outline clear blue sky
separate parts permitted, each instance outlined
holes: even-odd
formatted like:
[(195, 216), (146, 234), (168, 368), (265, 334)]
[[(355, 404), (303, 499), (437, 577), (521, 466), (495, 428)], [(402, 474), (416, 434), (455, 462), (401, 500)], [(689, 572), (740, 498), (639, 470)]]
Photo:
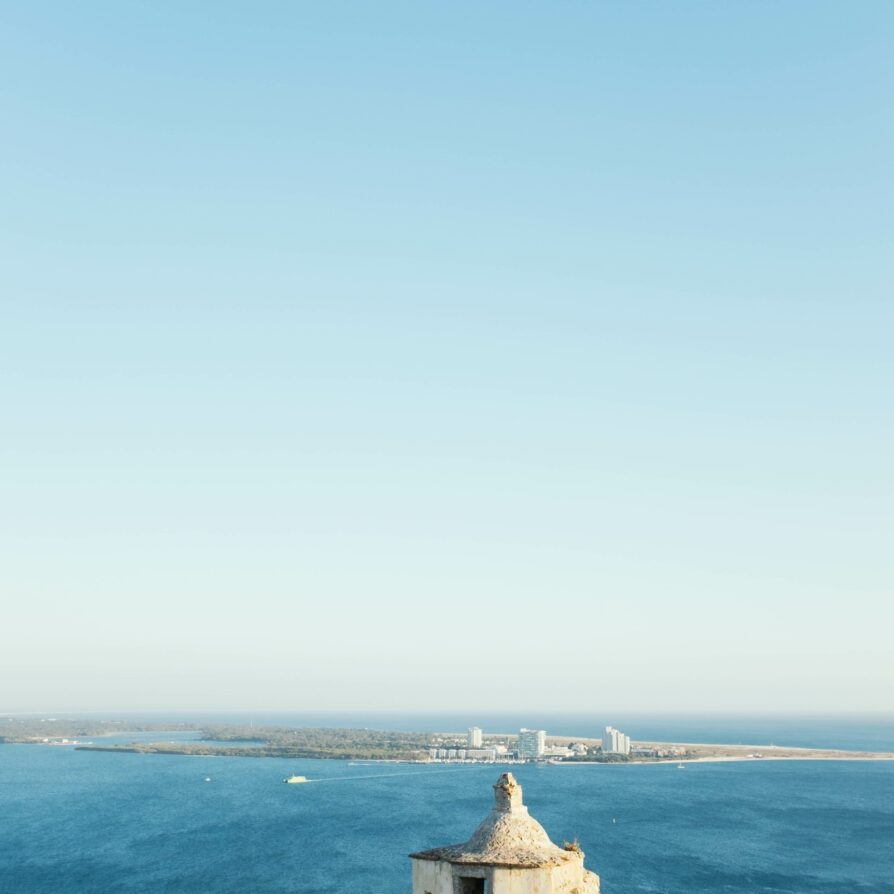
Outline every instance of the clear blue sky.
[(4, 4), (0, 16), (0, 587), (3, 598), (0, 709), (669, 708), (891, 709), (892, 652), (892, 361), (894, 9), (890, 3), (91, 3)]

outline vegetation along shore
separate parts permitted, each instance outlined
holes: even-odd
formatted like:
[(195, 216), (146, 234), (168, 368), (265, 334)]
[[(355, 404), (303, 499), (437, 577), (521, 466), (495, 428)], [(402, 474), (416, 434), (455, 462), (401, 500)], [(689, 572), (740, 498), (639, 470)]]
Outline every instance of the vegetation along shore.
[[(402, 732), (365, 729), (262, 727), (240, 724), (165, 722), (136, 723), (124, 720), (80, 720), (76, 719), (0, 717), (0, 743), (71, 746), (81, 750), (233, 757), (272, 757), (387, 761), (432, 762), (431, 750), (462, 749), (466, 734)], [(551, 736), (546, 739), (551, 746), (576, 746), (574, 755), (549, 761), (566, 765), (589, 763), (635, 763), (764, 760), (894, 760), (894, 753), (805, 748), (773, 745), (683, 743), (636, 741), (629, 756), (603, 753), (600, 740), (582, 737)], [(508, 733), (485, 736), (486, 744), (502, 748), (496, 763), (515, 763), (513, 753), (517, 736)], [(111, 737), (125, 741), (102, 742)]]

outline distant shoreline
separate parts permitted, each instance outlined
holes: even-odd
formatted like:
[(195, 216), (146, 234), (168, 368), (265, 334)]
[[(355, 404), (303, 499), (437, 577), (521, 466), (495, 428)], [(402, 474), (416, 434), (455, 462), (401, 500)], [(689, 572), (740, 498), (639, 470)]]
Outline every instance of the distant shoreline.
[(728, 762), (813, 761), (894, 761), (894, 753), (855, 752), (840, 752), (833, 755), (813, 754), (809, 753), (785, 756), (771, 756), (763, 755), (739, 756), (735, 755), (674, 758), (665, 758), (649, 760), (633, 758), (627, 761), (615, 763), (604, 761), (557, 761), (551, 764), (555, 766), (627, 766), (633, 764), (641, 765), (715, 763)]
[[(631, 743), (631, 747), (661, 750), (686, 749), (684, 754), (653, 759), (642, 759), (638, 757), (631, 757), (622, 763), (675, 763), (680, 764), (714, 762), (768, 761), (792, 760), (835, 761), (847, 760), (852, 761), (894, 761), (894, 752), (858, 751), (805, 747), (749, 744), (737, 745), (713, 743), (636, 741)], [(599, 761), (569, 761), (564, 763), (603, 763)]]
[[(427, 733), (362, 728), (257, 726), (253, 724), (135, 723), (128, 721), (7, 718), (0, 730), (0, 743), (37, 744), (72, 747), (77, 750), (146, 754), (172, 754), (198, 756), (344, 760), (383, 763), (395, 762), (440, 765), (516, 765), (527, 762), (514, 756), (518, 738), (516, 733), (487, 733), (483, 737), (484, 750), (467, 750), (467, 733), (454, 731)], [(545, 753), (536, 761), (553, 765), (679, 764), (773, 760), (848, 761), (894, 761), (894, 751), (870, 751), (774, 745), (674, 742), (639, 739), (631, 743), (630, 754), (603, 753), (600, 738), (562, 735), (545, 736)], [(119, 736), (117, 744), (104, 741), (109, 735)], [(128, 736), (138, 737), (140, 741), (125, 741)], [(174, 740), (164, 740), (168, 736), (179, 736)]]
[[(775, 761), (894, 761), (894, 753), (766, 746), (727, 746), (703, 743), (647, 743), (668, 748), (684, 748), (688, 750), (686, 755), (651, 758), (632, 757), (622, 761), (548, 759), (544, 762), (552, 766), (608, 766), (715, 763)], [(273, 757), (282, 759), (349, 760), (362, 760), (365, 764), (410, 763), (424, 765), (447, 763), (459, 765), (516, 765), (526, 763), (517, 759), (474, 761), (451, 760), (443, 761), (414, 758), (363, 758), (324, 754), (308, 755), (274, 753), (260, 745), (248, 750), (229, 746), (202, 746), (201, 742), (191, 743), (156, 743), (111, 745), (73, 744), (74, 750), (136, 754), (154, 754), (208, 757)], [(707, 752), (693, 754), (693, 750)]]
[(697, 752), (680, 758), (678, 763), (715, 762), (723, 761), (798, 760), (894, 760), (894, 752), (863, 751), (853, 751), (842, 749), (811, 748), (787, 746), (746, 744), (733, 746), (719, 743), (685, 743), (635, 742), (636, 747), (681, 748)]

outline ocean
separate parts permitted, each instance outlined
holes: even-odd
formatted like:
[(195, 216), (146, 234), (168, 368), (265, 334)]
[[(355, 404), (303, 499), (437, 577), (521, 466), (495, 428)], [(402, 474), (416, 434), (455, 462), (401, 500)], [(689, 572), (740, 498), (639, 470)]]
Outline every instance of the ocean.
[[(466, 839), (489, 810), (499, 767), (353, 763), (334, 761), (175, 756), (80, 752), (65, 746), (0, 745), (0, 890), (5, 894), (108, 892), (177, 892), (184, 894), (363, 891), (367, 894), (409, 894), (409, 852)], [(839, 893), (894, 894), (894, 762), (766, 762), (642, 765), (519, 766), (510, 768), (524, 787), (525, 802), (556, 843), (579, 839), (589, 868), (601, 875), (604, 894)], [(825, 718), (781, 723), (756, 742), (783, 744), (894, 750), (894, 724), (888, 721)], [(627, 725), (633, 737), (749, 742), (746, 732), (765, 730), (773, 719), (700, 720), (692, 727), (679, 720), (664, 721), (680, 735), (658, 734), (654, 719)], [(457, 719), (444, 716), (409, 724), (409, 728), (458, 729)], [(588, 735), (586, 719), (578, 718), (578, 728), (551, 727), (549, 732)], [(286, 786), (281, 779), (292, 773), (308, 776), (310, 785)], [(390, 719), (358, 718), (348, 725), (387, 726)]]

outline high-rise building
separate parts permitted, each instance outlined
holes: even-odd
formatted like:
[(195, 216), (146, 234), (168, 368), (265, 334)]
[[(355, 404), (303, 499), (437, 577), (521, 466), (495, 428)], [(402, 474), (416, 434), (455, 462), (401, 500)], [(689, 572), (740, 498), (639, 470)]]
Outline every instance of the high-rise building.
[(517, 751), (519, 758), (535, 759), (541, 757), (545, 751), (545, 742), (546, 732), (543, 730), (531, 730), (524, 728), (519, 731)]
[(610, 754), (629, 755), (630, 751), (630, 741), (629, 737), (610, 726), (605, 727), (602, 742), (602, 747), (603, 753)]
[(483, 739), (483, 734), (481, 728), (475, 727), (470, 727), (468, 731), (468, 747), (471, 749), (479, 749), (482, 747)]
[(604, 753), (616, 753), (617, 737), (617, 731), (610, 727), (610, 726), (605, 727), (602, 739), (602, 749)]

